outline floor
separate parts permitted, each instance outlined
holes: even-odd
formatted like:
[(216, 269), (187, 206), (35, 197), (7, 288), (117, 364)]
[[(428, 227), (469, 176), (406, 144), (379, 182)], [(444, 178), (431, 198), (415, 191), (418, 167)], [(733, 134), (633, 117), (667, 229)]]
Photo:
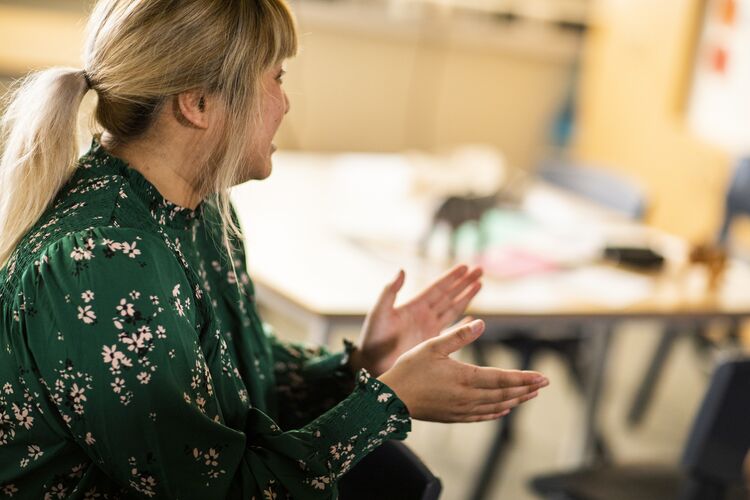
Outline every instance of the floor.
[[(685, 339), (678, 342), (669, 360), (654, 401), (642, 424), (637, 429), (630, 429), (624, 424), (627, 408), (660, 332), (658, 325), (643, 322), (624, 325), (617, 330), (613, 343), (602, 404), (601, 423), (614, 457), (619, 461), (647, 461), (661, 463), (677, 463), (694, 414), (706, 388), (710, 372), (711, 360), (698, 355), (692, 343)], [(560, 361), (553, 356), (541, 357), (536, 368), (546, 374), (552, 382), (539, 397), (518, 410), (516, 421), (516, 437), (508, 450), (506, 461), (496, 469), (491, 491), (485, 499), (530, 500), (537, 498), (527, 488), (528, 480), (536, 474), (561, 469), (575, 465), (572, 453), (579, 435), (581, 400)], [(407, 443), (442, 481), (444, 486), (442, 500), (467, 500), (496, 425), (494, 422), (469, 424), (440, 424), (415, 421)], [(266, 314), (265, 318), (274, 325), (280, 336), (297, 340), (304, 339), (304, 332), (297, 326)], [(490, 354), (490, 361), (495, 366), (514, 367), (514, 360), (510, 353), (499, 348)], [(356, 337), (355, 332), (337, 332), (337, 336)], [(468, 354), (460, 353), (469, 362)]]

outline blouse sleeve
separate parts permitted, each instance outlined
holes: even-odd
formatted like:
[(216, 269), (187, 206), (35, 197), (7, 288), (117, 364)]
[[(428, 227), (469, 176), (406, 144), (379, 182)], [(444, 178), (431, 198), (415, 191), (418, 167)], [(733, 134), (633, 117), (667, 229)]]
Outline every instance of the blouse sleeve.
[(355, 377), (349, 363), (349, 356), (353, 348), (352, 344), (346, 340), (344, 352), (332, 353), (322, 346), (312, 347), (297, 343), (280, 341), (273, 333), (269, 325), (264, 324), (264, 329), (270, 343), (273, 357), (279, 413), (282, 426), (293, 427), (306, 424), (345, 398), (354, 389)]
[(23, 276), (25, 306), (21, 321), (22, 340), (52, 403), (75, 441), (104, 473), (129, 491), (150, 498), (283, 498), (283, 491), (298, 499), (334, 498), (337, 480), (362, 457), (386, 439), (403, 439), (411, 426), (405, 406), (388, 387), (361, 370), (352, 392), (341, 402), (303, 427), (285, 431), (260, 410), (236, 404), (239, 396), (220, 390), (223, 382), (221, 360), (213, 360), (214, 350), (204, 344), (214, 337), (198, 324), (199, 290), (194, 292), (180, 264), (158, 236), (130, 229), (104, 228), (71, 235), (49, 246), (35, 267)]

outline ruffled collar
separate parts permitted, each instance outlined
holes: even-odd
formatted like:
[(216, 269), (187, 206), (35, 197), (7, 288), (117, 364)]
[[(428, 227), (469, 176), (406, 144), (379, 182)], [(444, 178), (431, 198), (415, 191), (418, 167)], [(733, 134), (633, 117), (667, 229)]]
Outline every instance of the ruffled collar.
[(189, 229), (195, 221), (202, 218), (205, 202), (201, 201), (197, 207), (193, 209), (179, 205), (168, 200), (159, 192), (155, 186), (138, 171), (130, 166), (122, 159), (111, 154), (102, 147), (99, 136), (94, 136), (90, 150), (79, 160), (79, 170), (83, 170), (82, 175), (86, 176), (113, 175), (119, 175), (125, 177), (132, 190), (147, 208), (157, 223), (179, 229)]

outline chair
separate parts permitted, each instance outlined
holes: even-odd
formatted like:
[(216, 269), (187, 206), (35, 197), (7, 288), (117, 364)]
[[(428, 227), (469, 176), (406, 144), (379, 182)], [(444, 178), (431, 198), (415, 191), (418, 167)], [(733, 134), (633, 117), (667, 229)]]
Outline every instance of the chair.
[(727, 192), (725, 207), (725, 216), (719, 233), (718, 240), (721, 244), (729, 244), (730, 229), (732, 222), (739, 216), (750, 216), (750, 157), (740, 159), (735, 170)]
[[(627, 180), (611, 172), (585, 165), (558, 162), (544, 164), (538, 171), (539, 177), (548, 183), (617, 212), (630, 219), (641, 220), (646, 212), (645, 196), (638, 187)], [(501, 345), (516, 352), (519, 358), (519, 369), (526, 370), (531, 369), (535, 358), (540, 352), (551, 351), (561, 356), (578, 386), (583, 389), (586, 381), (585, 368), (581, 354), (581, 349), (585, 336), (581, 325), (574, 325), (550, 338), (542, 338), (526, 330), (500, 330), (488, 331), (477, 341), (472, 344), (475, 361), (482, 366), (487, 364), (485, 352), (490, 345)], [(517, 411), (498, 421), (498, 428), (470, 498), (479, 500), (484, 499), (494, 477), (504, 446), (512, 437), (512, 422), (517, 415)], [(596, 456), (603, 459), (608, 454), (603, 439), (598, 435), (594, 443)]]
[(589, 166), (569, 163), (547, 163), (538, 170), (538, 174), (544, 181), (620, 213), (625, 216), (634, 220), (642, 220), (646, 212), (646, 200), (642, 191), (630, 181), (611, 172)]
[[(628, 425), (635, 426), (640, 424), (650, 403), (661, 373), (674, 343), (679, 336), (690, 335), (695, 339), (699, 348), (704, 350), (708, 347), (712, 347), (713, 343), (700, 334), (700, 325), (695, 325), (681, 332), (673, 328), (667, 329), (661, 336), (631, 405), (627, 418)], [(717, 237), (717, 243), (726, 248), (731, 247), (730, 230), (733, 223), (739, 216), (750, 216), (750, 157), (740, 159), (735, 168), (734, 173), (727, 190), (723, 222)], [(738, 326), (735, 321), (730, 327), (727, 338), (734, 342), (738, 341)]]
[(748, 489), (743, 483), (743, 464), (750, 446), (750, 357), (732, 359), (719, 364), (716, 368), (686, 443), (680, 466), (627, 465), (594, 467), (535, 477), (530, 484), (532, 489), (544, 498), (560, 500), (671, 500), (730, 500), (748, 498)]
[(398, 441), (387, 441), (364, 458), (359, 463), (343, 476), (339, 484), (339, 499), (346, 500), (437, 500), (442, 490), (442, 484), (407, 446)]

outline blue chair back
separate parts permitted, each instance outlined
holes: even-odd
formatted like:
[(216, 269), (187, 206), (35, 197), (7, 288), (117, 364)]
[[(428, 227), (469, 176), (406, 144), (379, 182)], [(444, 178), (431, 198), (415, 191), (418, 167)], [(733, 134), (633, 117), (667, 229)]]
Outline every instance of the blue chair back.
[(646, 212), (646, 199), (644, 193), (632, 182), (614, 173), (597, 168), (566, 162), (545, 163), (539, 170), (538, 174), (542, 179), (551, 184), (606, 207), (619, 212), (626, 216), (635, 220), (642, 220)]
[(696, 417), (683, 454), (682, 465), (690, 480), (690, 489), (703, 491), (698, 495), (682, 496), (705, 499), (722, 498), (722, 493), (728, 486), (743, 482), (743, 463), (750, 447), (750, 358), (744, 357), (721, 363), (714, 372), (706, 395)]
[(743, 215), (747, 216), (750, 215), (750, 157), (746, 157), (739, 160), (736, 166), (730, 183), (727, 192), (725, 203), (725, 211), (724, 218), (718, 238), (718, 242), (724, 246), (728, 243), (731, 224), (737, 216)]

